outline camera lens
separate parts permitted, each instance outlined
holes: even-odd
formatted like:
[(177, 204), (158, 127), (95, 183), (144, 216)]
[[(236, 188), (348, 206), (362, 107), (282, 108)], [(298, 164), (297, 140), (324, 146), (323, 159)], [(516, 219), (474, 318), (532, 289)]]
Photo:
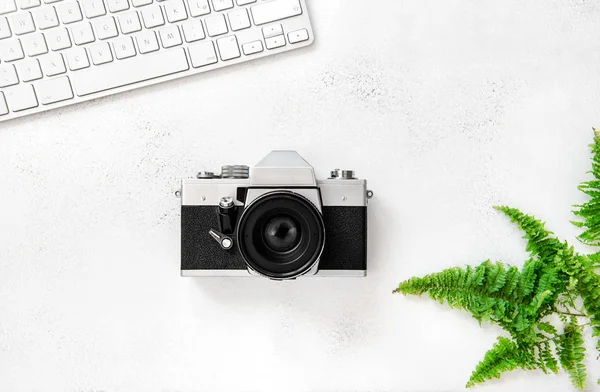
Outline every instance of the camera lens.
[(268, 221), (264, 230), (264, 238), (267, 246), (276, 252), (286, 252), (290, 251), (296, 247), (300, 241), (299, 225), (295, 222), (293, 218), (286, 216), (277, 216)]
[(261, 274), (276, 279), (283, 279), (292, 278), (303, 274), (310, 270), (319, 259), (324, 247), (325, 233), (323, 221), (320, 213), (310, 201), (302, 196), (287, 191), (278, 191), (265, 194), (254, 201), (245, 209), (239, 219), (237, 236), (240, 253), (249, 267)]

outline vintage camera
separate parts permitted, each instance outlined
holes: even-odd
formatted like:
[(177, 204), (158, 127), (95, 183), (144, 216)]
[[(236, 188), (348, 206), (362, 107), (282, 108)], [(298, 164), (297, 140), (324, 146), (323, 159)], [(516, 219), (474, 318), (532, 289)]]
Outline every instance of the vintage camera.
[(312, 167), (296, 151), (273, 151), (251, 169), (247, 166), (223, 166), (220, 176), (206, 171), (199, 173), (196, 179), (183, 179), (180, 194), (182, 203), (181, 218), (181, 276), (261, 276), (278, 280), (292, 279), (302, 276), (366, 276), (367, 264), (367, 202), (373, 193), (366, 188), (366, 180), (355, 178), (353, 171), (335, 169), (329, 179), (317, 181)]

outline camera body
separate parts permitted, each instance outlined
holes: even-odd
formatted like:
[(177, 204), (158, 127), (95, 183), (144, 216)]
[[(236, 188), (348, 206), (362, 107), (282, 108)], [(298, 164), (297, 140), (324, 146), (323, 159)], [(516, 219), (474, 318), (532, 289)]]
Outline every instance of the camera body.
[(251, 169), (246, 166), (223, 166), (221, 175), (205, 172), (199, 173), (196, 179), (183, 179), (181, 191), (181, 275), (194, 277), (211, 276), (262, 276), (277, 280), (293, 279), (302, 276), (366, 276), (367, 264), (367, 203), (372, 194), (366, 187), (366, 180), (354, 178), (354, 171), (333, 170), (329, 179), (317, 181), (312, 167), (296, 151), (273, 151)]

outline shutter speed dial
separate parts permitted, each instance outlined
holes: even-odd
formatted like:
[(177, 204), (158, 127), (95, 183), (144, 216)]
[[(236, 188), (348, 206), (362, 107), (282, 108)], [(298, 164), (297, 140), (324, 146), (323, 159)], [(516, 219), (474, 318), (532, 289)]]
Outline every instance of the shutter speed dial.
[(249, 167), (245, 165), (226, 165), (221, 167), (221, 177), (224, 178), (245, 179), (249, 178)]

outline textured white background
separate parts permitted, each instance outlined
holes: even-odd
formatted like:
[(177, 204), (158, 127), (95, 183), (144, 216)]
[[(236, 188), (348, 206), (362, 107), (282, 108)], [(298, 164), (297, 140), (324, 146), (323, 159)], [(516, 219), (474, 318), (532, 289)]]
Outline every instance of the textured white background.
[[(591, 127), (600, 124), (600, 2), (585, 0), (407, 0), (369, 1), (313, 0), (309, 4), (317, 37), (315, 45), (304, 50), (1, 124), (0, 130), (0, 391), (180, 391), (460, 391), (476, 364), (502, 331), (489, 325), (482, 328), (466, 314), (426, 300), (390, 294), (401, 279), (490, 258), (520, 265), (525, 256), (519, 232), (491, 208), (495, 203), (510, 204), (542, 217), (558, 235), (573, 242), (577, 231), (569, 224), (571, 204), (585, 200), (575, 186), (586, 177)], [(185, 279), (179, 277), (179, 207), (173, 193), (181, 178), (228, 163), (254, 164), (272, 149), (297, 149), (323, 177), (334, 167), (355, 168), (376, 193), (369, 207), (369, 276), (365, 279), (310, 279), (279, 283), (258, 279)], [(538, 372), (513, 372), (478, 389), (482, 391), (569, 391), (567, 376), (545, 376)], [(595, 379), (600, 377), (599, 364), (592, 355), (588, 361)]]

